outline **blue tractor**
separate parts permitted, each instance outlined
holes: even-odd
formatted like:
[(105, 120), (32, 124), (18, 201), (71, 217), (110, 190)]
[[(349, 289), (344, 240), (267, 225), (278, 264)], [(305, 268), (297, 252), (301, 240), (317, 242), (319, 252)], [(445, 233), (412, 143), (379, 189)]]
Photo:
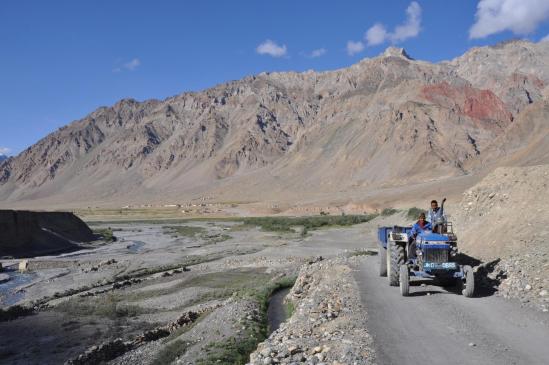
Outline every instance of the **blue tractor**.
[(391, 226), (378, 228), (380, 267), (380, 276), (387, 276), (390, 286), (400, 286), (400, 291), (403, 296), (409, 296), (410, 277), (416, 277), (426, 279), (435, 279), (432, 281), (445, 286), (453, 286), (458, 288), (465, 297), (472, 297), (474, 293), (474, 274), (471, 266), (458, 264), (456, 260), (458, 251), (457, 246), (457, 238), (453, 231), (452, 224), (442, 216), (433, 223), (433, 231), (423, 231), (415, 237), (411, 237), (412, 227)]

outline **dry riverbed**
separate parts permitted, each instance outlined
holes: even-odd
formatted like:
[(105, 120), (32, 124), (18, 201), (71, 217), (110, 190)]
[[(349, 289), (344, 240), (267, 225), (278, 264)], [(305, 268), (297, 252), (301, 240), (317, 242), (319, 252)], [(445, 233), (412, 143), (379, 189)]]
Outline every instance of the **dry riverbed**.
[[(234, 364), (249, 362), (251, 354), (268, 335), (267, 310), (269, 297), (281, 288), (292, 286), (298, 277), (298, 283), (291, 292), (289, 306), (296, 307), (290, 325), (286, 324), (272, 334), (269, 340), (302, 337), (304, 346), (299, 356), (339, 360), (345, 362), (343, 355), (353, 353), (368, 362), (374, 357), (368, 346), (370, 340), (363, 329), (361, 318), (366, 312), (358, 310), (357, 293), (345, 262), (337, 262), (335, 271), (327, 270), (326, 258), (364, 253), (367, 238), (372, 246), (376, 223), (371, 222), (352, 226), (305, 231), (299, 228), (294, 232), (272, 232), (230, 221), (193, 221), (189, 222), (158, 222), (97, 224), (91, 227), (111, 230), (118, 239), (113, 242), (98, 242), (92, 248), (63, 255), (30, 259), (29, 273), (20, 274), (13, 271), (11, 285), (0, 291), (3, 311), (0, 332), (10, 335), (0, 338), (0, 362), (15, 364), (91, 364), (101, 362), (116, 364)], [(299, 332), (315, 309), (311, 330)], [(13, 260), (2, 260), (3, 267), (13, 268), (17, 263)], [(363, 339), (355, 344), (347, 343), (358, 337)], [(288, 328), (294, 328), (296, 332), (289, 333)]]

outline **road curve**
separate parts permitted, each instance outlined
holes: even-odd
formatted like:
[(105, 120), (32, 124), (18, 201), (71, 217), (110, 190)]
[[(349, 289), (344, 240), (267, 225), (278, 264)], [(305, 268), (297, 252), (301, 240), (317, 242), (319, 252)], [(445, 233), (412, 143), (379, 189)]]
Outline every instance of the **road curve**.
[(410, 286), (411, 297), (401, 297), (398, 287), (389, 287), (387, 278), (378, 276), (378, 257), (367, 257), (365, 262), (355, 274), (362, 300), (368, 314), (368, 331), (373, 336), (379, 365), (402, 364), (530, 364), (549, 365), (549, 315), (520, 307), (517, 303), (493, 296), (469, 298), (449, 292), (438, 286)]

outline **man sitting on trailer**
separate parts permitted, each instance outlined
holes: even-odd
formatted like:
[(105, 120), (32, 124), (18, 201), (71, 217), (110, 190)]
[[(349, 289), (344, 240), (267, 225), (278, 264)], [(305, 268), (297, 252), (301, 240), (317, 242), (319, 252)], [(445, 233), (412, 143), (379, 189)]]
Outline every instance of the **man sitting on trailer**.
[(408, 247), (409, 247), (408, 253), (408, 257), (414, 258), (417, 255), (415, 254), (416, 248), (416, 238), (418, 234), (424, 231), (431, 231), (432, 227), (430, 222), (426, 221), (426, 217), (425, 213), (420, 213), (418, 220), (413, 226), (410, 234)]

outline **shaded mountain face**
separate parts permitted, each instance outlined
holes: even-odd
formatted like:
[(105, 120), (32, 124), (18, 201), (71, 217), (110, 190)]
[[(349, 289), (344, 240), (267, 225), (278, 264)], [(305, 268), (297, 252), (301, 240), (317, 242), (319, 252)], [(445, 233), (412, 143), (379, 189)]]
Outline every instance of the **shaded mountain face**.
[(8, 157), (4, 155), (0, 154), (0, 162), (1, 162), (7, 159)]
[(39, 205), (55, 202), (112, 204), (116, 202), (171, 201), (191, 198), (210, 193), (222, 195), (227, 199), (270, 199), (293, 195), (305, 199), (318, 193), (335, 194), (343, 189), (367, 190), (376, 187), (412, 183), (463, 175), (496, 165), (504, 159), (511, 164), (549, 163), (545, 139), (547, 135), (549, 64), (549, 42), (534, 44), (521, 40), (490, 47), (476, 48), (451, 61), (435, 64), (411, 59), (404, 50), (391, 48), (377, 58), (366, 59), (348, 68), (323, 73), (265, 73), (220, 85), (202, 92), (186, 93), (164, 100), (137, 101), (125, 98), (111, 107), (103, 107), (49, 135), (14, 158), (0, 162), (0, 199), (6, 202), (34, 201)]

